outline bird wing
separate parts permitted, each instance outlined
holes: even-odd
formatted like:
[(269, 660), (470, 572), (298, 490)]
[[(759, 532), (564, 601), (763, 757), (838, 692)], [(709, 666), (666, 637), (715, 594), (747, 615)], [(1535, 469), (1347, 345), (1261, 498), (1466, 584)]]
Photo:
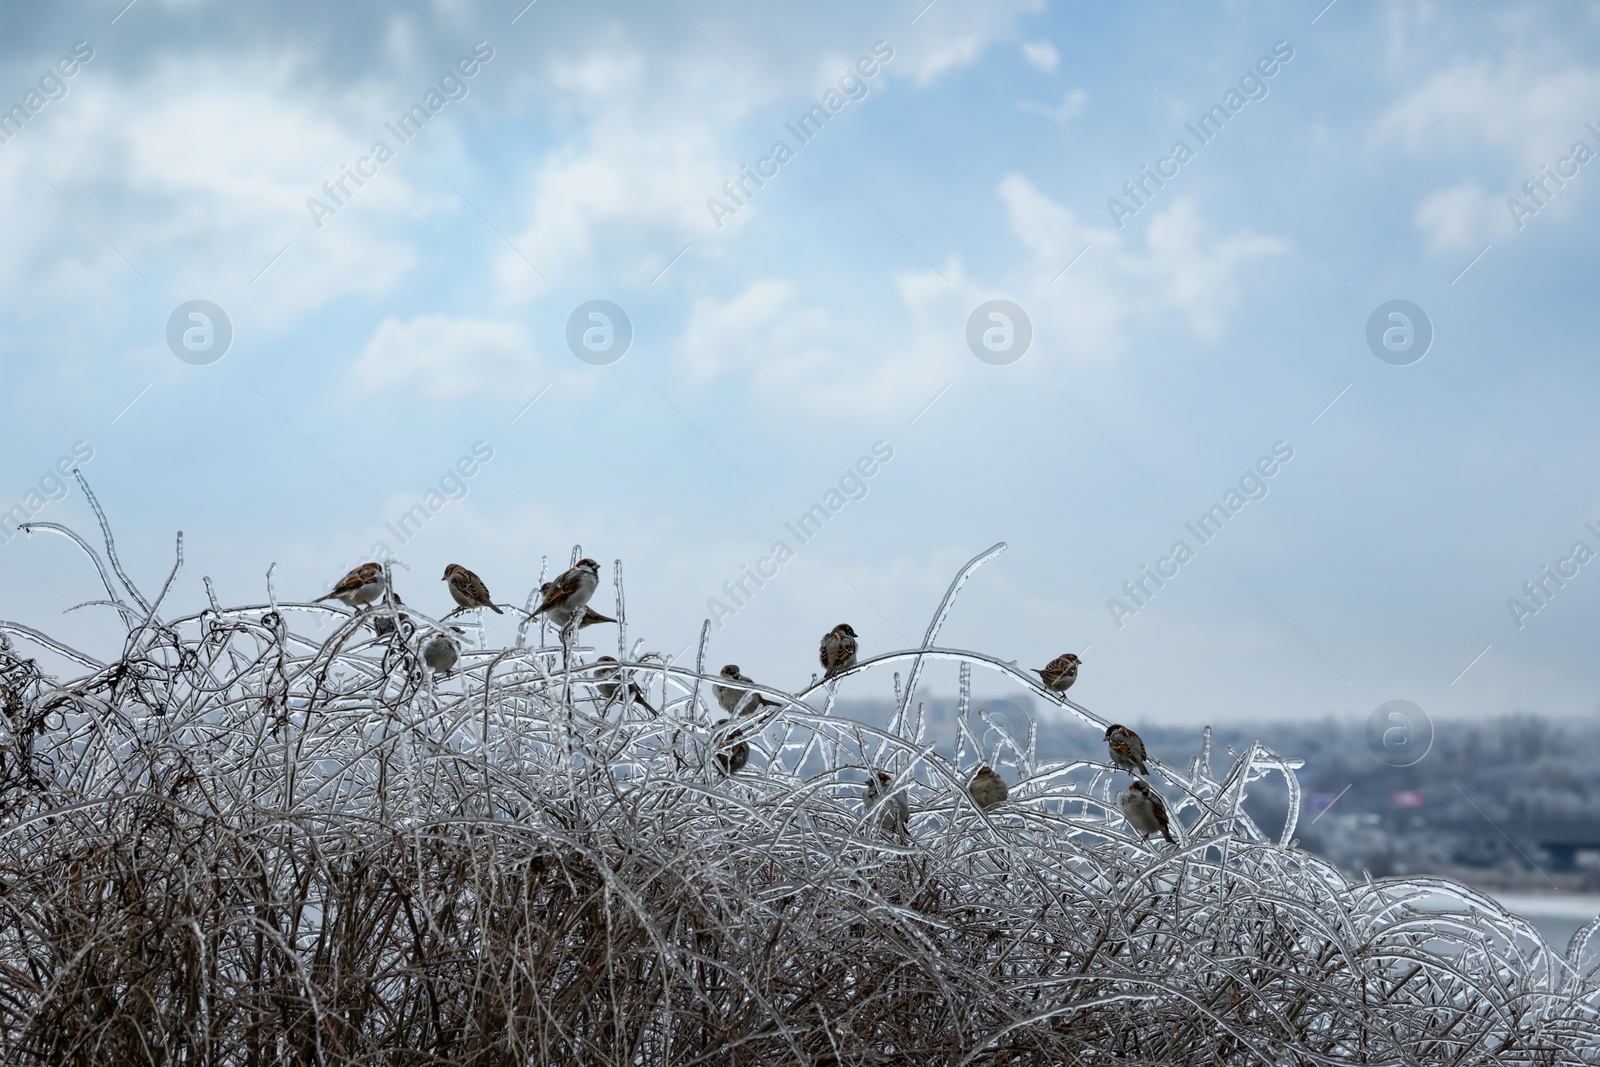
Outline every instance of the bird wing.
[(539, 615), (575, 593), (580, 588), (581, 576), (577, 569), (573, 568), (563, 573), (555, 579), (541, 604), (532, 614)]
[(376, 563), (365, 563), (351, 570), (339, 581), (329, 593), (320, 599), (326, 599), (346, 593), (379, 579), (382, 573), (380, 565)]

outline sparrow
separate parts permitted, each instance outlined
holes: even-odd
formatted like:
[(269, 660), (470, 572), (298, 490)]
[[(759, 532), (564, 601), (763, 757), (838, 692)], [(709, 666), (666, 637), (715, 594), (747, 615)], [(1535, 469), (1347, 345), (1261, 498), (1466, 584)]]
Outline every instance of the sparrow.
[[(757, 712), (766, 707), (776, 707), (780, 704), (748, 690), (737, 689), (714, 684), (713, 689), (719, 705), (732, 716), (743, 702), (745, 713)], [(721, 677), (737, 682), (754, 685), (754, 681), (741, 673), (737, 665), (730, 664), (723, 667), (720, 672)]]
[(1146, 749), (1141, 739), (1135, 732), (1119, 724), (1113, 724), (1107, 728), (1103, 739), (1109, 744), (1110, 760), (1114, 768), (1132, 773), (1149, 774), (1146, 762)]
[(543, 593), (542, 604), (531, 613), (536, 616), (547, 612), (560, 629), (564, 630), (591, 599), (598, 585), (599, 565), (596, 561), (586, 558), (578, 561), (576, 565), (556, 578)]
[(1008, 798), (1008, 788), (1003, 778), (987, 766), (981, 766), (969, 785), (969, 792), (974, 801), (985, 810), (993, 809)]
[[(377, 614), (371, 620), (371, 624), (376, 634), (380, 636), (384, 636), (394, 632), (396, 628), (396, 617), (388, 614)], [(399, 622), (408, 626), (410, 622), (408, 614), (399, 613), (398, 618)], [(392, 599), (396, 606), (402, 605), (402, 601), (398, 594), (393, 594)]]
[(1136, 779), (1118, 797), (1119, 807), (1130, 825), (1143, 834), (1143, 839), (1148, 841), (1150, 834), (1159, 831), (1168, 843), (1176, 843), (1168, 830), (1169, 822), (1165, 804), (1159, 794), (1152, 790), (1144, 780)]
[(725, 775), (731, 776), (747, 765), (749, 754), (749, 745), (741, 739), (741, 731), (735, 728), (728, 737), (732, 744), (723, 750), (717, 753), (715, 758)]
[(617, 699), (619, 692), (625, 684), (626, 697), (645, 708), (651, 715), (657, 715), (657, 710), (645, 700), (641, 690), (631, 681), (622, 683), (615, 680), (620, 672), (620, 667), (617, 660), (610, 656), (601, 656), (595, 661), (606, 666), (597, 666), (594, 673), (597, 680), (596, 688), (605, 700), (607, 708)]
[(459, 648), (453, 637), (442, 631), (436, 631), (422, 645), (422, 655), (426, 665), (437, 673), (448, 676), (459, 658)]
[(819, 651), (821, 664), (825, 671), (824, 680), (831, 678), (855, 665), (857, 657), (857, 636), (850, 624), (839, 624), (821, 639)]
[(386, 583), (382, 567), (377, 562), (369, 562), (358, 566), (347, 573), (328, 594), (316, 599), (315, 604), (330, 599), (337, 599), (347, 606), (355, 608), (373, 603), (384, 594)]
[(908, 836), (909, 804), (903, 790), (888, 793), (893, 777), (885, 771), (877, 771), (874, 778), (869, 778), (865, 785), (864, 794), (865, 807), (870, 811), (875, 807), (882, 808), (876, 820), (881, 828), (894, 832), (903, 838)]
[(1035, 673), (1039, 674), (1045, 687), (1055, 693), (1063, 693), (1072, 686), (1076, 679), (1081, 660), (1076, 654), (1064, 653), (1049, 662), (1045, 668), (1035, 669)]
[[(586, 605), (584, 609), (583, 617), (579, 625), (579, 629), (599, 623), (615, 623), (615, 619), (597, 612)], [(545, 582), (540, 586), (541, 600), (549, 596), (550, 592), (554, 587), (554, 582)], [(553, 609), (552, 614), (553, 619), (558, 617)], [(570, 621), (570, 615), (566, 615), (567, 620)]]
[(495, 605), (483, 581), (474, 573), (458, 564), (450, 564), (445, 569), (442, 580), (447, 581), (450, 594), (461, 609), (465, 609), (486, 607), (498, 614), (504, 614), (501, 608)]

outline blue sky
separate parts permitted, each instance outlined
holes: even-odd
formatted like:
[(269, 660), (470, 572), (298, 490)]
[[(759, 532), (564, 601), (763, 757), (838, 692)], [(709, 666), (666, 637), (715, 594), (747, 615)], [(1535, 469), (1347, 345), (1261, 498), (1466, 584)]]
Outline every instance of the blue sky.
[[(8, 375), (0, 504), (19, 503), (78, 441), (94, 451), (83, 469), (112, 516), (126, 565), (154, 588), (182, 529), (187, 559), (170, 603), (197, 610), (209, 574), (224, 602), (261, 602), (270, 563), (280, 598), (313, 597), (387, 541), (407, 600), (444, 611), (443, 565), (460, 561), (519, 604), (548, 555), (559, 570), (576, 542), (605, 566), (600, 604), (609, 606), (612, 560), (624, 560), (632, 633), (670, 654), (723, 602), (710, 656), (782, 687), (808, 681), (822, 632), (850, 620), (870, 654), (915, 642), (956, 567), (997, 540), (1011, 546), (966, 589), (944, 640), (1037, 667), (1062, 650), (1088, 651), (1075, 697), (1110, 718), (1192, 721), (1326, 713), (1364, 718), (1383, 700), (1409, 698), (1439, 718), (1525, 708), (1564, 716), (1594, 710), (1600, 566), (1571, 561), (1575, 541), (1599, 552), (1593, 350), (1600, 162), (1575, 159), (1575, 142), (1600, 152), (1600, 4), (1109, 4), (936, 0), (935, 4), (503, 3), (0, 3), (0, 105), (40, 105), (0, 148), (0, 355)], [(62, 542), (34, 536), (0, 546), (0, 613), (108, 655), (115, 622), (102, 611), (59, 612), (94, 595), (91, 573)], [(1425, 358), (1401, 367), (1379, 360), (1365, 341), (1373, 310), (1397, 298), (1419, 305), (1435, 332)], [(199, 298), (222, 307), (234, 333), (225, 356), (204, 366), (178, 360), (165, 339), (174, 309)], [(567, 318), (591, 299), (624, 308), (634, 339), (621, 361), (595, 366), (568, 350)], [(1034, 337), (1020, 360), (993, 366), (967, 347), (968, 316), (996, 298), (1022, 307)], [(875, 47), (891, 54), (807, 144), (786, 129)], [(785, 531), (878, 444), (892, 453), (805, 544)], [(385, 129), (476, 48), (483, 60), (407, 145)], [(307, 204), (382, 138), (396, 153), (319, 226)], [(1136, 213), (1117, 219), (1107, 202), (1184, 139), (1194, 154)], [(783, 139), (794, 154), (718, 227), (708, 202)], [(1187, 129), (1276, 50), (1290, 53), (1205, 145)], [(782, 540), (793, 553), (743, 605), (722, 592)], [(450, 498), (403, 545), (386, 530), (442, 481)], [(1208, 543), (1186, 529), (1244, 479), (1239, 508)], [(1535, 602), (1523, 590), (1546, 565), (1578, 570)], [(77, 490), (36, 517), (89, 526)], [(1531, 180), (1545, 181), (1538, 212), (1511, 210)], [(853, 695), (883, 697), (890, 680), (868, 674)], [(93, 58), (55, 67), (83, 41)]]

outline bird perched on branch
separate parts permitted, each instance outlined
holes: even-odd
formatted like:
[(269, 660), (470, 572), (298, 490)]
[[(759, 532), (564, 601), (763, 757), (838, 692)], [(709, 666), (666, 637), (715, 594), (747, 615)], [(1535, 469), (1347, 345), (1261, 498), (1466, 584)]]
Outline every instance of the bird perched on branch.
[(451, 595), (460, 609), (480, 608), (486, 607), (498, 614), (503, 614), (502, 609), (494, 604), (484, 582), (473, 572), (458, 564), (450, 564), (445, 569), (442, 580), (446, 581)]
[(653, 715), (657, 715), (657, 710), (647, 702), (639, 688), (630, 679), (620, 682), (616, 680), (621, 670), (617, 660), (610, 656), (597, 657), (596, 663), (605, 665), (596, 667), (594, 673), (597, 680), (596, 688), (604, 699), (606, 708), (618, 700), (619, 692), (624, 694), (624, 699), (637, 703)]
[(316, 599), (317, 603), (330, 599), (336, 599), (350, 607), (357, 608), (373, 603), (383, 595), (387, 584), (381, 564), (369, 562), (360, 565), (350, 571), (325, 595)]
[[(421, 650), (424, 661), (435, 672), (446, 676), (450, 674), (459, 657), (459, 647), (456, 641), (448, 632), (436, 631), (424, 643)], [(458, 633), (462, 632), (458, 628), (450, 627)]]
[(531, 613), (534, 617), (547, 612), (560, 629), (564, 630), (585, 608), (597, 588), (600, 565), (594, 560), (585, 558), (556, 578), (543, 593), (543, 602)]
[(1107, 729), (1103, 739), (1108, 743), (1111, 763), (1115, 769), (1123, 770), (1129, 773), (1149, 774), (1146, 762), (1146, 750), (1141, 738), (1135, 732), (1119, 724), (1112, 724)]
[[(714, 685), (713, 690), (719, 705), (731, 715), (743, 704), (745, 713), (757, 712), (766, 707), (779, 707), (779, 703), (766, 698), (759, 694), (749, 690), (737, 689), (720, 685)], [(741, 673), (738, 665), (730, 664), (723, 667), (719, 673), (722, 677), (731, 681), (752, 685), (756, 684), (753, 680)]]
[(1035, 673), (1039, 674), (1045, 687), (1055, 693), (1065, 693), (1077, 679), (1078, 670), (1081, 662), (1080, 657), (1072, 653), (1065, 653), (1050, 661), (1045, 668), (1035, 669)]
[(869, 812), (878, 808), (877, 824), (885, 830), (895, 832), (901, 839), (909, 836), (908, 824), (910, 812), (909, 803), (903, 790), (889, 791), (894, 778), (887, 772), (879, 771), (865, 783), (864, 796), (865, 807)]
[[(603, 615), (586, 605), (583, 610), (583, 617), (579, 624), (578, 629), (601, 623), (615, 623), (616, 619)], [(546, 582), (540, 586), (541, 600), (548, 597), (556, 583)], [(552, 619), (557, 619), (556, 613), (552, 610)], [(563, 627), (566, 623), (557, 623)]]
[(731, 776), (746, 766), (749, 756), (749, 745), (741, 739), (742, 731), (735, 728), (729, 735), (730, 744), (716, 754), (715, 758), (725, 775)]
[(824, 681), (854, 666), (857, 660), (858, 643), (856, 633), (849, 624), (839, 624), (821, 639), (819, 651), (821, 664), (824, 669)]
[(975, 802), (985, 810), (990, 810), (1006, 800), (1009, 794), (1008, 788), (1003, 778), (988, 766), (981, 766), (968, 787), (969, 793)]
[(1143, 835), (1143, 839), (1147, 841), (1152, 833), (1160, 832), (1168, 843), (1175, 843), (1169, 831), (1169, 821), (1165, 804), (1160, 795), (1150, 788), (1144, 780), (1136, 779), (1118, 796), (1118, 804), (1128, 823)]
[[(410, 623), (409, 616), (402, 612), (397, 617), (382, 613), (376, 614), (371, 619), (372, 628), (378, 636), (383, 636), (393, 633), (396, 629), (396, 617), (402, 626), (409, 627)], [(398, 594), (392, 594), (393, 603), (398, 607), (403, 603)]]

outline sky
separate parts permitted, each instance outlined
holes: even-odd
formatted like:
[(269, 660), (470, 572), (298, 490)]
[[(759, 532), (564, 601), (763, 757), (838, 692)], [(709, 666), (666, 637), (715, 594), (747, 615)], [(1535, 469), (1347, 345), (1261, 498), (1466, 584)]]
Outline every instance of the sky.
[[(1073, 698), (1109, 719), (1185, 722), (1330, 715), (1361, 720), (1395, 699), (1442, 719), (1520, 710), (1583, 716), (1596, 710), (1600, 524), (1594, 348), (1600, 167), (1600, 3), (1506, 2), (1116, 3), (976, 0), (751, 5), (715, 2), (168, 0), (0, 3), (0, 356), (9, 386), (0, 397), (0, 614), (106, 658), (121, 646), (117, 619), (98, 606), (94, 570), (64, 538), (12, 534), (19, 517), (95, 531), (83, 493), (58, 473), (78, 466), (110, 516), (123, 564), (150, 593), (166, 578), (182, 530), (184, 563), (163, 610), (199, 611), (207, 575), (225, 604), (279, 600), (312, 599), (360, 561), (390, 556), (406, 602), (445, 612), (444, 565), (466, 564), (511, 603), (582, 551), (603, 563), (599, 608), (613, 606), (615, 561), (622, 560), (631, 645), (682, 655), (712, 618), (709, 658), (786, 689), (809, 682), (821, 634), (850, 621), (866, 656), (917, 645), (954, 572), (998, 541), (1009, 546), (967, 585), (939, 641), (1036, 668), (1065, 650), (1085, 657)], [(846, 697), (886, 698), (892, 680), (881, 670), (852, 678)], [(515, 625), (490, 615), (483, 640), (509, 644)], [(927, 676), (931, 696), (954, 693), (949, 668)]]

